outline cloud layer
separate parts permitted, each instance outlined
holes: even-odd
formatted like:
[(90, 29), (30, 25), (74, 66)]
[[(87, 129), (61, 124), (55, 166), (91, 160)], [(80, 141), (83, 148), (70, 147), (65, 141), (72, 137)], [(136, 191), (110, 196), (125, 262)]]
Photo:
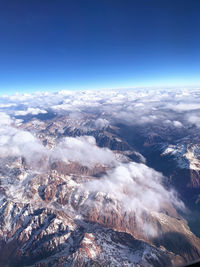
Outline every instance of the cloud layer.
[(47, 93), (26, 94), (22, 95), (18, 94), (11, 96), (0, 96), (0, 111), (8, 113), (12, 117), (19, 115), (24, 117), (28, 114), (35, 115), (51, 112), (59, 114), (80, 114), (84, 111), (88, 113), (104, 114), (103, 117), (97, 117), (96, 121), (94, 122), (97, 128), (107, 127), (109, 123), (114, 123), (121, 122), (132, 125), (141, 124), (159, 123), (162, 124), (167, 120), (171, 123), (171, 127), (178, 128), (193, 125), (199, 128), (198, 117), (200, 116), (199, 89), (172, 89), (168, 90), (150, 89), (135, 89), (131, 90), (124, 90), (123, 92), (115, 90), (105, 91), (84, 91), (80, 92), (72, 91), (63, 91), (55, 93)]
[(96, 141), (94, 137), (90, 136), (81, 136), (75, 138), (71, 137), (67, 137), (62, 140), (51, 153), (51, 158), (55, 160), (61, 160), (67, 162), (77, 162), (84, 166), (93, 167), (98, 164), (99, 165), (103, 165), (112, 166), (116, 161), (114, 155), (109, 149), (105, 148), (100, 148), (96, 145)]
[(106, 194), (113, 199), (117, 200), (122, 205), (122, 209), (127, 212), (134, 212), (139, 218), (144, 211), (148, 215), (152, 212), (159, 212), (167, 206), (172, 205), (179, 209), (184, 209), (184, 203), (178, 199), (175, 191), (171, 190), (166, 190), (162, 184), (164, 178), (162, 174), (148, 167), (145, 164), (132, 162), (127, 164), (120, 164), (114, 169), (108, 172), (109, 173), (100, 179), (87, 182), (84, 186), (85, 190), (96, 193), (101, 192)]

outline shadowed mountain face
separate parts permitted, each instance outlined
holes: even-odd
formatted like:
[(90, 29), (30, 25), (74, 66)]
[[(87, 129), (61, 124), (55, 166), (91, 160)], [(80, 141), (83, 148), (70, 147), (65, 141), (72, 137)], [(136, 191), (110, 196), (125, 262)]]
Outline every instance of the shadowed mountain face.
[[(192, 263), (192, 261), (200, 256), (199, 252), (197, 251), (195, 247), (191, 246), (191, 244), (189, 240), (183, 235), (180, 233), (174, 232), (170, 232), (162, 235), (157, 238), (154, 239), (154, 244), (157, 246), (164, 246), (166, 249), (171, 251), (176, 254), (183, 255), (187, 255), (186, 258), (190, 257), (189, 258), (189, 259)], [(181, 246), (179, 245), (182, 244)]]
[(160, 91), (142, 90), (121, 92), (116, 91), (104, 92), (64, 92), (35, 95), (22, 95), (0, 98), (0, 254), (0, 266), (135, 266), (181, 266), (200, 258), (199, 220), (200, 208), (200, 139), (199, 135), (200, 119), (199, 92), (195, 90), (164, 90)]

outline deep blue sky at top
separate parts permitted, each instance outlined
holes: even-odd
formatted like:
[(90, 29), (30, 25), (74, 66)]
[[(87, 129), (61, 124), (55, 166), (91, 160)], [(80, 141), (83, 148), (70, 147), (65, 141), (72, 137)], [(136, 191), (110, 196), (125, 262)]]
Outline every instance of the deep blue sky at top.
[(112, 87), (117, 87), (173, 85), (200, 85), (200, 0), (194, 0), (74, 0), (70, 1), (66, 0), (0, 0), (0, 93), (17, 91), (22, 92), (35, 90), (86, 89)]

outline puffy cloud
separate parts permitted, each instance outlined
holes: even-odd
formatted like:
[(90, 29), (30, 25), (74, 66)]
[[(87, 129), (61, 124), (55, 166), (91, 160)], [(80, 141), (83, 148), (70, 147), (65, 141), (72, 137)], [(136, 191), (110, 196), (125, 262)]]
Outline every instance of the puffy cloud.
[(25, 116), (29, 114), (34, 115), (42, 114), (46, 114), (47, 112), (48, 111), (37, 108), (29, 108), (26, 110), (20, 110), (15, 112), (15, 116)]
[(114, 113), (113, 119), (117, 122), (123, 123), (129, 125), (134, 125), (138, 124), (142, 125), (143, 124), (147, 124), (152, 123), (159, 119), (160, 118), (156, 115), (152, 114), (148, 114), (148, 112), (141, 112), (134, 110), (133, 109), (131, 113), (129, 110), (123, 110), (125, 111), (121, 111)]
[(5, 114), (7, 113), (0, 112), (0, 125), (6, 126), (4, 125), (10, 125), (12, 122), (12, 120), (9, 115)]
[(0, 104), (0, 108), (8, 108), (16, 106), (17, 105), (13, 103), (9, 103), (7, 104)]
[(41, 170), (46, 167), (49, 159), (54, 160), (62, 160), (67, 162), (74, 161), (79, 163), (85, 166), (92, 167), (97, 164), (104, 165), (111, 165), (115, 164), (116, 160), (114, 154), (109, 149), (105, 148), (100, 148), (96, 145), (96, 141), (94, 137), (90, 136), (72, 137), (66, 137), (61, 141), (51, 150), (44, 147), (36, 137), (31, 133), (27, 131), (22, 130), (15, 128), (10, 125), (12, 121), (9, 115), (4, 113), (0, 113), (0, 158), (12, 157), (16, 157), (20, 156), (25, 158), (30, 168)]
[(123, 208), (125, 211), (134, 212), (139, 216), (144, 212), (149, 213), (153, 211), (159, 212), (161, 209), (167, 205), (173, 205), (181, 209), (184, 209), (184, 205), (177, 197), (174, 191), (165, 189), (161, 182), (163, 178), (162, 174), (146, 166), (145, 164), (132, 162), (128, 164), (121, 164), (113, 170), (109, 171), (107, 175), (100, 179), (87, 182), (84, 186), (84, 190), (91, 192), (101, 192), (109, 195), (121, 203)]
[(97, 129), (100, 129), (108, 127), (109, 123), (109, 121), (105, 119), (101, 118), (99, 118), (95, 121), (95, 125)]
[(179, 128), (183, 126), (181, 122), (177, 121), (173, 121), (173, 125), (178, 128)]
[(168, 104), (167, 107), (175, 111), (181, 112), (186, 111), (190, 111), (200, 109), (200, 104), (198, 103), (189, 103), (184, 101), (183, 103), (178, 103), (180, 104), (175, 103), (174, 105), (172, 104)]
[(166, 120), (165, 120), (162, 122), (166, 125), (171, 126), (178, 128), (180, 128), (184, 126), (183, 123), (179, 122), (181, 121), (176, 120), (172, 120), (172, 121), (168, 119)]
[(96, 141), (94, 137), (90, 136), (82, 136), (80, 137), (67, 137), (63, 139), (63, 141), (58, 144), (52, 153), (52, 160), (62, 160), (67, 162), (71, 161), (80, 163), (82, 165), (86, 166), (91, 167), (97, 164), (104, 165), (113, 165), (116, 161), (113, 152), (106, 148), (100, 148), (96, 145)]
[(2, 158), (13, 157), (23, 157), (27, 160), (26, 161), (30, 168), (32, 168), (35, 170), (41, 171), (45, 166), (46, 159), (48, 155), (48, 152), (44, 147), (30, 132), (24, 131), (14, 128), (10, 126), (5, 126), (0, 128), (0, 157)]
[(187, 118), (188, 122), (197, 126), (198, 127), (200, 127), (200, 116), (198, 116), (195, 114), (190, 114), (192, 115), (188, 115)]
[(72, 106), (69, 104), (61, 104), (52, 106), (51, 107), (53, 111), (58, 111), (56, 112), (61, 111), (71, 111), (72, 110)]

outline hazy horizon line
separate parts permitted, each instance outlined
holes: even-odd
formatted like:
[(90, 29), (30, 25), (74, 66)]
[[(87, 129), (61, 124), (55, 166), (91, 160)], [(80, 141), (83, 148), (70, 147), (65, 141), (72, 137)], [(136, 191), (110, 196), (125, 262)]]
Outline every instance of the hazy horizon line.
[(13, 90), (9, 92), (9, 91), (0, 92), (0, 96), (18, 95), (22, 95), (27, 94), (27, 95), (31, 94), (44, 93), (55, 93), (67, 91), (72, 92), (91, 91), (95, 91), (114, 90), (123, 90), (142, 89), (158, 89), (162, 90), (167, 89), (200, 89), (200, 85), (171, 85), (167, 86), (161, 85), (156, 85), (152, 86), (133, 86), (115, 87), (111, 87), (91, 88), (80, 88), (74, 89), (70, 88), (56, 89), (29, 89), (21, 91), (18, 90), (14, 91)]

